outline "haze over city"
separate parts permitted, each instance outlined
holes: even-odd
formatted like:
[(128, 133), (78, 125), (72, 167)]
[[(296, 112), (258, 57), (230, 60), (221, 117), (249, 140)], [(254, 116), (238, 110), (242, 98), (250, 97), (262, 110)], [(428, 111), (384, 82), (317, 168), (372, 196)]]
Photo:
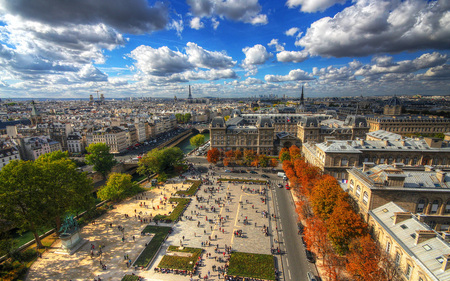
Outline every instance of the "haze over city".
[(307, 97), (391, 95), (448, 95), (450, 72), (448, 60), (450, 44), (450, 2), (446, 0), (433, 1), (417, 0), (398, 1), (366, 0), (290, 0), (284, 1), (226, 0), (147, 1), (143, 0), (86, 0), (70, 1), (48, 0), (0, 0), (0, 98), (86, 98), (99, 91), (109, 98), (132, 97), (148, 97), (187, 98), (190, 83), (194, 97), (245, 97), (271, 94), (298, 97), (303, 85)]

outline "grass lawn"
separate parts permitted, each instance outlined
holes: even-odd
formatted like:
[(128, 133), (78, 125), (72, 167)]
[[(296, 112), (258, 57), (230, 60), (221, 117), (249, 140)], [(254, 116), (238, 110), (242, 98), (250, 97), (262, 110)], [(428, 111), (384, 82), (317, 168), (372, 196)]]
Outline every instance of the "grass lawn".
[(197, 191), (201, 183), (201, 181), (199, 180), (188, 180), (185, 182), (189, 183), (193, 183), (191, 187), (187, 190), (180, 190), (175, 193), (178, 195), (183, 195), (190, 196), (194, 195)]
[(247, 277), (252, 278), (256, 278), (266, 280), (275, 280), (275, 274), (274, 259), (272, 255), (256, 254), (247, 253), (239, 252), (232, 252), (230, 259), (227, 274), (231, 276)]
[(147, 267), (150, 262), (153, 258), (157, 252), (160, 246), (168, 234), (171, 229), (170, 227), (166, 227), (152, 226), (148, 225), (143, 231), (143, 233), (151, 233), (155, 234), (155, 235), (134, 263), (134, 266), (138, 266)]
[(224, 181), (233, 182), (248, 182), (259, 183), (264, 184), (268, 182), (265, 180), (261, 180), (245, 179), (231, 179), (223, 178), (219, 178), (218, 181), (226, 182)]
[(167, 216), (161, 215), (156, 215), (154, 218), (154, 220), (169, 220), (173, 222), (177, 220), (184, 210), (186, 205), (190, 202), (191, 199), (187, 198), (170, 198), (169, 201), (169, 203), (175, 202), (178, 203), (177, 205), (171, 213), (170, 215), (165, 215)]
[(123, 281), (137, 281), (139, 278), (139, 276), (135, 275), (126, 275), (120, 280)]
[(200, 248), (190, 248), (186, 247), (180, 250), (178, 246), (170, 246), (167, 252), (176, 252), (189, 253), (193, 255), (189, 256), (185, 256), (165, 255), (157, 267), (162, 268), (166, 268), (182, 270), (193, 271), (196, 262), (201, 254), (203, 250)]

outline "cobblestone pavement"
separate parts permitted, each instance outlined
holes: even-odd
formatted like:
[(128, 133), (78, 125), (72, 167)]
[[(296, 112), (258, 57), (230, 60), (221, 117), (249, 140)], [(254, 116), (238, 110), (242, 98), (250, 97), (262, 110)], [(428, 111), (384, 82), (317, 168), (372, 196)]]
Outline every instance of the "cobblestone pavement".
[[(85, 226), (81, 231), (81, 235), (87, 242), (74, 255), (63, 255), (55, 253), (61, 244), (57, 244), (32, 266), (27, 280), (94, 280), (97, 276), (104, 280), (120, 280), (126, 274), (135, 274), (141, 276), (146, 280), (190, 280), (190, 277), (156, 272), (154, 268), (159, 264), (169, 245), (203, 248), (203, 261), (199, 269), (200, 277), (208, 276), (208, 280), (219, 280), (219, 273), (212, 268), (224, 267), (225, 262), (217, 259), (227, 257), (224, 253), (225, 245), (231, 247), (233, 251), (267, 254), (271, 254), (271, 247), (276, 236), (271, 235), (276, 227), (276, 220), (272, 217), (273, 205), (271, 192), (264, 192), (265, 185), (242, 183), (223, 183), (219, 186), (211, 175), (209, 179), (216, 183), (202, 186), (186, 210), (181, 220), (173, 226), (173, 231), (163, 245), (160, 251), (147, 270), (138, 270), (134, 268), (127, 268), (124, 255), (128, 255), (133, 262), (152, 237), (139, 235), (146, 224), (141, 224), (134, 214), (148, 217), (152, 215), (167, 213), (173, 208), (168, 204), (165, 209), (157, 209), (157, 204), (165, 195), (168, 199), (176, 189), (185, 189), (189, 187), (180, 183), (168, 184), (164, 187), (148, 192), (139, 199), (133, 198), (115, 206), (115, 208), (97, 220), (96, 224)], [(90, 244), (94, 244), (97, 250), (99, 245), (104, 245), (104, 253), (101, 258), (108, 270), (102, 270), (100, 266), (100, 257), (90, 258)], [(117, 228), (118, 225), (124, 226), (126, 241), (121, 242), (122, 234)], [(234, 232), (239, 230), (243, 231), (241, 237), (235, 236)], [(268, 236), (262, 231), (267, 226)], [(198, 273), (192, 280), (199, 280)], [(140, 202), (145, 202), (145, 206), (140, 207)], [(126, 219), (124, 214), (128, 214), (131, 218)], [(153, 203), (157, 210), (153, 211)], [(108, 226), (112, 223), (113, 227)]]

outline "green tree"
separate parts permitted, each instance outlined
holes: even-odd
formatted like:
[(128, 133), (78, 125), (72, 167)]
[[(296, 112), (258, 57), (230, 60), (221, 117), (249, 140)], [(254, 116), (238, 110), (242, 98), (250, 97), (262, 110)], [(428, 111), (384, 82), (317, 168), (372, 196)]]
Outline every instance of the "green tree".
[(167, 170), (173, 170), (175, 166), (180, 166), (184, 158), (184, 154), (179, 147), (173, 147), (171, 148), (165, 148), (161, 150), (156, 148), (147, 153), (139, 162), (137, 172), (142, 175), (146, 175), (148, 177), (154, 173), (159, 174)]
[(164, 172), (163, 172), (159, 174), (157, 178), (158, 182), (166, 182), (168, 178), (167, 174)]
[(128, 174), (115, 173), (111, 173), (108, 178), (107, 184), (99, 190), (97, 194), (100, 199), (105, 200), (119, 201), (124, 199), (138, 192), (139, 191), (139, 187), (136, 182), (132, 182), (132, 176)]
[(227, 115), (225, 117), (224, 115), (224, 120), (227, 121), (231, 118), (229, 117), (231, 116)]
[(256, 155), (254, 151), (250, 149), (246, 150), (245, 149), (243, 155), (244, 157), (244, 163), (248, 166), (250, 166), (252, 162), (256, 159)]
[(185, 113), (183, 117), (183, 119), (184, 123), (188, 123), (190, 121), (191, 117), (191, 113)]
[(77, 170), (77, 166), (75, 162), (68, 158), (68, 152), (55, 151), (55, 152), (45, 154), (39, 157), (34, 163), (42, 169), (41, 177), (46, 185), (42, 187), (47, 199), (51, 203), (45, 208), (45, 212), (49, 218), (53, 218), (57, 233), (61, 226), (61, 219), (67, 212), (74, 213), (88, 209), (94, 206), (94, 199), (92, 195), (93, 185), (91, 180), (86, 173), (82, 173)]
[(199, 134), (195, 136), (194, 135), (191, 139), (190, 137), (190, 144), (195, 147), (197, 148), (201, 146), (205, 141), (205, 136), (203, 134)]
[(0, 212), (3, 219), (14, 222), (14, 225), (22, 231), (31, 231), (35, 238), (38, 249), (44, 247), (37, 232), (44, 227), (49, 225), (49, 221), (45, 211), (47, 207), (52, 203), (47, 200), (47, 195), (43, 189), (46, 183), (41, 175), (43, 174), (43, 169), (31, 161), (11, 161), (8, 165), (4, 166), (0, 172)]
[(86, 149), (89, 154), (85, 156), (87, 165), (93, 165), (93, 169), (98, 172), (102, 174), (105, 179), (106, 176), (117, 163), (113, 156), (110, 152), (110, 148), (104, 143), (91, 143)]
[(266, 155), (262, 154), (263, 155), (259, 155), (259, 165), (262, 167), (268, 167), (270, 162), (270, 158)]

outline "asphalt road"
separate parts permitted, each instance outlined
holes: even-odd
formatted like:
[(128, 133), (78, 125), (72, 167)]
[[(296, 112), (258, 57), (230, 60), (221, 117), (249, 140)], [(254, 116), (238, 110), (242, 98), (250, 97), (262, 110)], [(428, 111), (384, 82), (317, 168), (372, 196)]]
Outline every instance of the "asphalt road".
[[(274, 206), (278, 221), (278, 233), (280, 248), (282, 251), (282, 261), (285, 280), (293, 280), (298, 281), (307, 279), (306, 275), (308, 271), (313, 273), (317, 276), (315, 265), (307, 261), (304, 247), (301, 240), (301, 236), (298, 234), (297, 219), (297, 215), (295, 211), (295, 205), (290, 192), (284, 188), (275, 187), (273, 190), (274, 196)], [(278, 182), (282, 182), (280, 179)]]

